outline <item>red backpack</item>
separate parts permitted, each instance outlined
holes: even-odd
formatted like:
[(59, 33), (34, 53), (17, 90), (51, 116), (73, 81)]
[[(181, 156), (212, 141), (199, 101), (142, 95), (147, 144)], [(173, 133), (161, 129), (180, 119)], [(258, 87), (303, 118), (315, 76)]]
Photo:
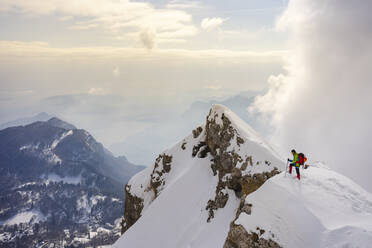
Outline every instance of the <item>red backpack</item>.
[(303, 153), (299, 153), (299, 163), (300, 165), (304, 165), (304, 163), (305, 163), (307, 159), (305, 155)]

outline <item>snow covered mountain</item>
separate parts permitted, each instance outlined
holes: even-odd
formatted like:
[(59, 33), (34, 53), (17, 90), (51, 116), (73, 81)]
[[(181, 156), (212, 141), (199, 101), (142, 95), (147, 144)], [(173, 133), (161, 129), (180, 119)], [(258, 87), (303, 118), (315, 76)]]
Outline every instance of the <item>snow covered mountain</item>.
[(0, 247), (36, 247), (44, 245), (52, 247), (63, 247), (67, 245), (91, 244), (95, 245), (112, 243), (117, 237), (116, 227), (123, 211), (124, 199), (123, 188), (130, 178), (144, 168), (130, 163), (123, 157), (115, 157), (99, 143), (87, 132), (57, 118), (53, 118), (47, 121), (40, 121), (24, 126), (11, 127), (0, 131)]
[(173, 147), (160, 154), (154, 165), (140, 172), (131, 179), (126, 187), (126, 205), (122, 227), (124, 234), (112, 247), (117, 248), (131, 247), (194, 248), (222, 247), (226, 248), (261, 247), (311, 248), (322, 247), (370, 247), (372, 239), (372, 196), (350, 180), (326, 168), (320, 164), (316, 164), (304, 171), (301, 181), (288, 174), (284, 174), (285, 163), (262, 138), (235, 114), (222, 105), (214, 105), (207, 117), (205, 125), (198, 127), (187, 137)]

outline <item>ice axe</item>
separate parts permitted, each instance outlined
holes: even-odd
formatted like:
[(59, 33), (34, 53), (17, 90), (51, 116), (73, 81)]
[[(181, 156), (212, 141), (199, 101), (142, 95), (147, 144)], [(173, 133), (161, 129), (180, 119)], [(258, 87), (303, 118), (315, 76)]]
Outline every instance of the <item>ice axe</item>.
[(285, 177), (286, 177), (288, 165), (289, 163), (289, 159), (287, 159), (286, 167), (285, 172)]

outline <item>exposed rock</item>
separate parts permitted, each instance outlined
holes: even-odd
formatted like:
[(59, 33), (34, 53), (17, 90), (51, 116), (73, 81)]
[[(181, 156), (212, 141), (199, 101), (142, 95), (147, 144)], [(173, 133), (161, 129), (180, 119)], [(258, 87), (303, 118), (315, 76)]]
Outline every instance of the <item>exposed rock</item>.
[(242, 139), (242, 138), (238, 136), (237, 139), (237, 143), (239, 147), (241, 144), (244, 144), (244, 139)]
[(202, 141), (197, 144), (199, 145), (194, 146), (193, 149), (192, 153), (192, 157), (195, 157), (199, 152), (202, 147), (206, 147), (206, 142), (204, 141)]
[(126, 195), (125, 203), (124, 218), (121, 223), (121, 228), (122, 226), (121, 232), (122, 234), (127, 230), (141, 217), (141, 213), (144, 205), (143, 204), (143, 199), (137, 197), (131, 194), (130, 191), (131, 186), (127, 185), (125, 189)]
[(252, 210), (252, 204), (246, 203), (245, 202), (245, 197), (241, 198), (241, 200), (240, 205), (236, 213), (236, 216), (234, 221), (237, 220), (241, 213), (243, 213), (243, 212), (249, 215), (251, 214)]
[(193, 135), (194, 138), (200, 137), (198, 136), (202, 133), (203, 129), (200, 125), (199, 127), (192, 131)]
[(251, 166), (253, 166), (252, 156), (248, 156), (243, 164), (242, 163), (241, 169), (242, 171), (246, 170), (247, 166), (248, 168), (248, 164)]
[(266, 231), (258, 228), (258, 233), (252, 232), (253, 233), (248, 233), (242, 225), (237, 225), (232, 223), (230, 226), (230, 230), (228, 236), (226, 240), (223, 248), (280, 248), (279, 244), (274, 241), (270, 239), (268, 240), (261, 237), (265, 232)]
[[(233, 127), (230, 121), (223, 113), (220, 120), (217, 114), (213, 116), (212, 110), (207, 118), (206, 127), (206, 144), (209, 149), (209, 151), (213, 157), (211, 167), (215, 176), (218, 175), (219, 180), (216, 189), (216, 194), (215, 199), (208, 202), (207, 209), (209, 211), (208, 222), (214, 217), (214, 213), (217, 209), (225, 206), (226, 202), (223, 204), (217, 204), (217, 202), (221, 202), (221, 199), (229, 198), (227, 194), (222, 193), (223, 190), (228, 189), (234, 190), (237, 197), (245, 196), (257, 190), (267, 179), (279, 173), (279, 172), (276, 168), (269, 172), (265, 172), (258, 174), (242, 176), (242, 171), (246, 170), (249, 163), (253, 167), (253, 161), (252, 156), (247, 157), (243, 164), (243, 160), (239, 154), (233, 150), (229, 151), (228, 149), (235, 138), (238, 145), (244, 144), (244, 140), (239, 136), (237, 131)], [(205, 142), (201, 142), (195, 149), (195, 154)], [(237, 168), (238, 163), (242, 163), (241, 167)], [(272, 164), (268, 161), (265, 161), (266, 164)], [(259, 165), (259, 161), (257, 161), (257, 165)]]
[(165, 183), (165, 179), (166, 175), (165, 174), (169, 173), (171, 169), (172, 156), (169, 156), (164, 153), (164, 154), (159, 155), (157, 159), (156, 160), (153, 171), (151, 175), (150, 188), (154, 191), (155, 195), (155, 199), (157, 197), (159, 193), (162, 189)]
[(182, 150), (185, 150), (186, 148), (186, 144), (188, 144), (184, 141), (181, 146)]
[(214, 218), (214, 211), (218, 209), (219, 208), (224, 208), (228, 200), (229, 196), (227, 193), (223, 193), (222, 191), (219, 191), (216, 196), (214, 200), (209, 200), (207, 204), (206, 210), (210, 211), (209, 212), (209, 216), (207, 220), (207, 222), (211, 222), (209, 221)]
[(211, 151), (212, 155), (216, 156), (217, 154), (218, 156), (218, 149), (220, 150), (219, 154), (221, 154), (226, 151), (229, 146), (231, 141), (234, 136), (234, 131), (236, 132), (232, 126), (230, 121), (223, 113), (221, 118), (223, 123), (221, 125), (216, 122), (216, 118), (218, 118), (218, 116), (211, 116), (211, 111), (208, 117), (207, 116), (206, 131), (206, 142)]
[[(151, 178), (149, 187), (145, 190), (154, 192), (154, 198), (156, 198), (159, 194), (163, 188), (165, 184), (165, 180), (166, 176), (171, 170), (172, 156), (168, 155), (164, 153), (159, 155), (154, 165), (154, 168), (151, 174)], [(125, 189), (126, 193), (126, 197), (125, 206), (124, 218), (121, 223), (122, 229), (122, 234), (132, 226), (141, 216), (142, 211), (144, 207), (144, 200), (130, 193), (131, 186), (127, 184)]]
[(252, 175), (247, 175), (243, 177), (241, 177), (240, 182), (240, 183), (242, 187), (242, 194), (246, 196), (247, 195), (255, 191), (260, 187), (261, 187), (264, 182), (270, 178), (277, 174), (279, 174), (279, 170), (275, 167), (273, 170), (269, 172), (265, 172)]

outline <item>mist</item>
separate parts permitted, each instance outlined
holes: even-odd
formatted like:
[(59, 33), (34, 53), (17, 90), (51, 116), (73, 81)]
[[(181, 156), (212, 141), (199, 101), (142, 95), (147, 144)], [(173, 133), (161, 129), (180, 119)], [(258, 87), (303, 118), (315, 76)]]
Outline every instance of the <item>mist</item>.
[(256, 98), (255, 105), (251, 110), (261, 112), (263, 117), (268, 119), (275, 130), (269, 138), (280, 147), (283, 153), (287, 156), (292, 148), (305, 153), (312, 162), (318, 160), (326, 162), (330, 167), (352, 178), (372, 193), (372, 189), (370, 154), (370, 141), (372, 137), (372, 100), (371, 96), (372, 90), (372, 45), (372, 14), (370, 16), (371, 2), (363, 0), (350, 1), (346, 0), (315, 0), (311, 1), (301, 0), (291, 0), (286, 10), (277, 22), (277, 30), (289, 32), (289, 51), (285, 68), (287, 73), (269, 77), (270, 88), (267, 93)]

